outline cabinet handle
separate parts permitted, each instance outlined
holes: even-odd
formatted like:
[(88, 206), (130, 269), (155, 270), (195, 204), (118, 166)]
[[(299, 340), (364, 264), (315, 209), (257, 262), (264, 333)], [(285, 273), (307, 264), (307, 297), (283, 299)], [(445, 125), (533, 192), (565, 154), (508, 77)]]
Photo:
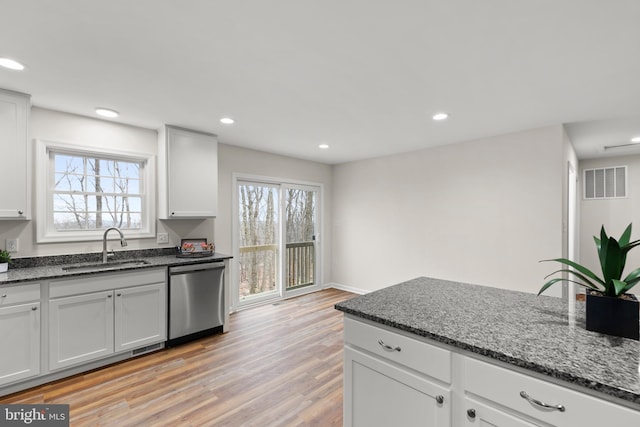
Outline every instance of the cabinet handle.
[(36, 311), (37, 310), (37, 306), (33, 306), (35, 307), (32, 307), (32, 311)]
[(174, 216), (175, 214), (175, 212), (171, 212), (171, 215)]
[(538, 400), (531, 397), (524, 391), (520, 391), (520, 396), (528, 401), (533, 404), (547, 409), (554, 409), (563, 412), (565, 411), (565, 407), (562, 405), (551, 405)]
[(400, 352), (401, 350), (402, 349), (398, 346), (393, 347), (385, 343), (384, 343), (382, 339), (380, 339), (379, 338), (378, 343), (381, 347), (387, 351), (396, 351)]
[(475, 409), (471, 408), (472, 409), (468, 409), (467, 412), (468, 417), (472, 418), (472, 419), (476, 417), (476, 413)]
[(106, 297), (111, 298), (112, 298), (112, 295), (110, 294)]
[(22, 210), (18, 210), (18, 214), (21, 215), (23, 215), (23, 211)]
[(120, 293), (118, 293), (117, 296), (119, 297), (123, 294)]
[(436, 402), (439, 404), (443, 404), (444, 400), (444, 396), (440, 395), (439, 395), (435, 397)]
[(6, 298), (7, 296), (7, 294), (2, 294), (2, 298)]

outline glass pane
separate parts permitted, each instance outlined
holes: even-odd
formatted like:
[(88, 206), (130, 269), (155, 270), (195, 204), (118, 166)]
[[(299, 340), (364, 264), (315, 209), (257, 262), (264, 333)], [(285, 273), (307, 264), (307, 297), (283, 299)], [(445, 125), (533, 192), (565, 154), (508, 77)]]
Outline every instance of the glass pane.
[(239, 255), (240, 295), (241, 299), (270, 292), (277, 291), (277, 268), (278, 223), (278, 187), (261, 184), (243, 183), (238, 185), (239, 205), (240, 257)]
[(614, 197), (615, 195), (615, 175), (614, 168), (608, 168), (606, 169), (605, 170), (605, 197)]
[(95, 220), (95, 214), (89, 213), (90, 214), (75, 212), (77, 213), (54, 212), (53, 217), (55, 230), (80, 230), (90, 228), (94, 228)]
[(127, 199), (128, 204), (126, 207), (129, 212), (141, 212), (142, 210), (142, 198), (140, 197), (133, 197), (129, 196)]
[(80, 211), (86, 211), (86, 203), (84, 195), (55, 194), (54, 193), (53, 201), (54, 211), (65, 211), (69, 212)]
[(620, 168), (616, 168), (616, 192), (615, 197), (626, 197), (626, 168), (622, 167), (618, 167)]
[(116, 176), (124, 178), (139, 178), (139, 163), (134, 163), (122, 161), (115, 162), (116, 168)]
[(84, 173), (83, 162), (83, 158), (75, 156), (54, 153), (55, 172), (83, 174)]
[(290, 289), (314, 284), (315, 258), (315, 216), (316, 192), (299, 189), (287, 189), (285, 202), (286, 212), (286, 288)]
[(79, 192), (83, 192), (84, 190), (83, 186), (85, 181), (83, 176), (81, 175), (68, 174), (56, 173), (54, 179), (55, 179), (54, 186), (54, 191)]
[(602, 169), (596, 169), (595, 172), (595, 197), (598, 198), (603, 198), (605, 194), (604, 185), (604, 170)]
[(114, 173), (114, 161), (111, 160), (99, 159), (97, 164), (98, 168), (95, 172), (97, 176), (98, 175), (105, 177), (111, 177), (115, 176)]
[(588, 198), (594, 198), (595, 194), (595, 174), (594, 170), (586, 170), (585, 173), (585, 197)]
[(99, 186), (104, 193), (114, 193), (115, 191), (115, 186), (114, 179), (110, 177), (106, 177), (102, 176), (103, 177), (96, 177), (96, 181), (99, 185)]

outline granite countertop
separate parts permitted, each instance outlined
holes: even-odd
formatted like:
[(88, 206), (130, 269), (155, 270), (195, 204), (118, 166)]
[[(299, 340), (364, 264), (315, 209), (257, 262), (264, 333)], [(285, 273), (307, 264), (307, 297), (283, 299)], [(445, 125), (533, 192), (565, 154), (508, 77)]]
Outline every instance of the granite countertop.
[(421, 277), (351, 299), (334, 306), (346, 313), (431, 339), (446, 344), (613, 396), (640, 405), (640, 342), (629, 339), (609, 336), (585, 330), (584, 302), (576, 302), (576, 318), (569, 320), (567, 304), (558, 298)]
[(111, 261), (144, 260), (147, 264), (134, 266), (130, 265), (116, 266), (108, 270), (84, 271), (66, 271), (62, 268), (71, 265), (80, 265), (97, 263), (101, 261), (102, 253), (88, 254), (66, 255), (15, 259), (6, 273), (0, 273), (0, 286), (9, 285), (25, 282), (66, 277), (82, 276), (128, 270), (214, 262), (232, 258), (231, 256), (215, 252), (212, 256), (193, 258), (178, 258), (175, 254), (175, 248), (162, 250), (144, 250), (122, 251), (115, 252), (115, 258)]

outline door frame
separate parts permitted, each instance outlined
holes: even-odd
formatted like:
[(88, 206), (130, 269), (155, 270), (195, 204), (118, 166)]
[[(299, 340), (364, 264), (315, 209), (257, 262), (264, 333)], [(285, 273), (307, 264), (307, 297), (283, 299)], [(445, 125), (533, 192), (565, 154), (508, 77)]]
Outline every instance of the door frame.
[[(229, 274), (231, 294), (229, 300), (230, 306), (228, 311), (233, 312), (259, 305), (317, 291), (324, 288), (323, 274), (322, 235), (324, 228), (324, 216), (321, 211), (324, 204), (324, 184), (320, 183), (289, 178), (284, 178), (233, 172), (232, 177), (232, 234), (231, 238), (233, 257), (229, 263), (230, 269)], [(313, 187), (318, 188), (317, 207), (316, 254), (315, 277), (318, 285), (309, 286), (284, 293), (284, 284), (283, 271), (284, 261), (278, 262), (278, 293), (276, 297), (257, 298), (253, 303), (240, 305), (239, 296), (239, 267), (238, 263), (239, 255), (239, 224), (238, 220), (239, 210), (238, 181), (246, 181), (280, 186), (285, 185), (305, 187)], [(284, 248), (284, 237), (282, 231), (284, 226), (281, 220), (278, 246)], [(284, 206), (284, 200), (280, 196), (279, 205), (280, 211)]]

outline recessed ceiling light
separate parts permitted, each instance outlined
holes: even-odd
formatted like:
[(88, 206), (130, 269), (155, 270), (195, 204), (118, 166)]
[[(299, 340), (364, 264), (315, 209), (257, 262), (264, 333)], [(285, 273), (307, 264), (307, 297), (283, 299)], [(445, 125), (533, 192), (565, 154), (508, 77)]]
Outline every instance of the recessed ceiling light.
[(450, 116), (446, 113), (442, 112), (438, 113), (437, 113), (432, 116), (433, 120), (437, 121), (441, 121), (446, 119)]
[(640, 136), (635, 136), (637, 137), (633, 137), (631, 140), (632, 143), (640, 143)]
[(114, 110), (106, 108), (99, 107), (95, 109), (96, 114), (100, 115), (101, 116), (110, 118), (114, 118), (119, 116), (118, 112)]
[(8, 58), (0, 58), (0, 66), (13, 70), (24, 70), (25, 66), (22, 64), (12, 59)]
[(318, 148), (323, 149), (328, 149), (329, 147), (329, 145), (325, 143), (318, 145)]
[(235, 121), (235, 120), (229, 117), (224, 117), (220, 119), (220, 121), (221, 123), (229, 125), (234, 123)]

